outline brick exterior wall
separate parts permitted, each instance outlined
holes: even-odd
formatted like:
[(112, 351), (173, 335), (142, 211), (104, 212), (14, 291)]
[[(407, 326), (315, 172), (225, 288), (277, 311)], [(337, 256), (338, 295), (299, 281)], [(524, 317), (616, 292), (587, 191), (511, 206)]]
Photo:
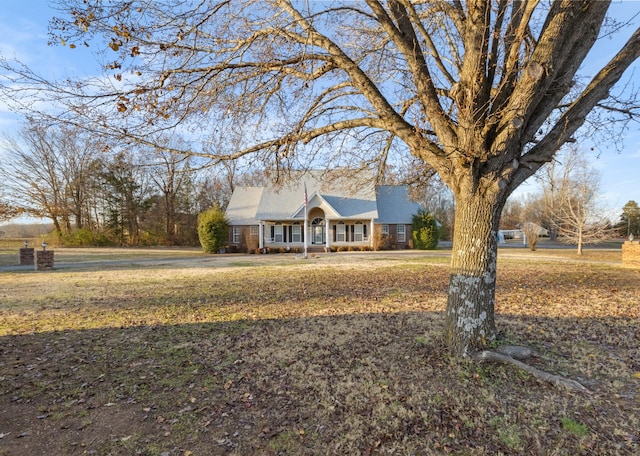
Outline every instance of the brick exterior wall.
[(640, 266), (640, 241), (635, 240), (633, 241), (626, 241), (622, 246), (622, 261), (623, 265)]
[(229, 226), (228, 239), (229, 253), (255, 253), (259, 246), (259, 235), (251, 235), (251, 226), (247, 225), (236, 225), (236, 227), (240, 227), (241, 232), (240, 237), (240, 242), (238, 243), (234, 242), (234, 226)]
[(388, 224), (389, 234), (384, 238), (382, 234), (382, 224), (376, 224), (374, 228), (374, 250), (400, 250), (409, 248), (413, 248), (412, 231), (412, 227), (409, 223), (405, 225), (405, 240), (403, 241), (398, 240), (398, 224)]

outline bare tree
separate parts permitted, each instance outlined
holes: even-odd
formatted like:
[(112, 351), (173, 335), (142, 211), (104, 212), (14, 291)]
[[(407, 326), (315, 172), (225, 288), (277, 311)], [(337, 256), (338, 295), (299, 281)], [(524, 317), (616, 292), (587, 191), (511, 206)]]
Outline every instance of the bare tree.
[(20, 209), (15, 206), (8, 203), (0, 199), (0, 222), (4, 222), (12, 219), (16, 217), (21, 213)]
[[(451, 192), (447, 186), (436, 176), (430, 177), (426, 180), (417, 179), (409, 181), (410, 194), (412, 199), (422, 205), (425, 210), (435, 216), (436, 219), (440, 225), (439, 229), (440, 233), (440, 239), (445, 240), (449, 240), (454, 230), (455, 206), (455, 201)], [(407, 183), (406, 179), (402, 179), (397, 183), (402, 184)]]
[[(609, 93), (640, 53), (639, 29), (596, 75), (581, 85), (578, 70), (598, 37), (610, 2), (591, 0), (516, 1), (490, 0), (415, 2), (410, 0), (323, 2), (292, 2), (284, 0), (246, 0), (210, 2), (151, 2), (84, 0), (64, 0), (58, 6), (69, 14), (53, 21), (56, 40), (72, 45), (94, 44), (109, 53), (105, 66), (112, 77), (85, 81), (80, 84), (50, 83), (19, 64), (1, 63), (8, 74), (3, 84), (19, 109), (33, 100), (33, 90), (47, 89), (48, 99), (63, 107), (53, 114), (104, 133), (150, 143), (150, 131), (175, 128), (198, 133), (200, 142), (187, 152), (225, 161), (247, 157), (278, 169), (325, 164), (383, 169), (398, 154), (409, 154), (436, 171), (457, 199), (445, 337), (452, 354), (466, 355), (487, 345), (495, 336), (494, 308), (498, 222), (505, 200), (518, 186), (552, 158), (561, 145), (571, 140), (594, 107), (607, 107), (609, 115), (627, 118), (637, 114), (637, 106), (622, 103)], [(212, 152), (207, 144), (229, 144)]]
[(73, 219), (75, 229), (85, 228), (92, 229), (97, 228), (98, 223), (92, 215), (95, 211), (97, 181), (96, 183), (97, 164), (101, 151), (101, 146), (84, 131), (76, 128), (61, 127), (56, 135), (58, 139), (55, 151), (58, 156), (58, 160), (61, 166), (58, 172), (64, 181), (65, 187), (64, 192), (67, 209)]
[(514, 197), (508, 199), (503, 208), (500, 220), (500, 229), (507, 230), (514, 230), (519, 228), (524, 219), (525, 207), (526, 207), (523, 198), (512, 198)]
[[(10, 220), (18, 216), (23, 210), (17, 206), (15, 202), (12, 202), (5, 196), (6, 190), (5, 186), (0, 186), (0, 222), (5, 222)], [(3, 166), (0, 162), (0, 177), (2, 174), (2, 170)]]
[[(577, 253), (582, 256), (584, 244), (596, 244), (609, 239), (613, 236), (610, 220), (605, 216), (606, 212), (599, 204), (600, 176), (596, 169), (590, 166), (585, 156), (577, 148), (573, 147), (560, 157), (565, 161), (561, 164), (561, 171), (549, 175), (556, 193), (552, 207), (548, 207), (547, 211), (551, 216), (561, 242), (577, 245)], [(557, 165), (552, 168), (557, 169)]]
[(162, 203), (164, 211), (165, 232), (169, 245), (175, 245), (177, 241), (177, 237), (179, 232), (178, 221), (179, 197), (190, 176), (191, 170), (189, 166), (189, 157), (178, 156), (161, 150), (154, 154), (150, 159), (155, 164), (149, 173), (151, 180), (160, 191), (162, 195)]
[(71, 221), (65, 194), (65, 183), (62, 171), (63, 166), (57, 150), (60, 137), (56, 136), (53, 130), (49, 131), (42, 125), (34, 122), (30, 122), (24, 126), (18, 138), (7, 137), (5, 141), (5, 148), (8, 152), (8, 158), (0, 170), (0, 176), (8, 192), (14, 200), (20, 201), (26, 212), (32, 216), (49, 218), (53, 222), (55, 231), (59, 233), (68, 232), (71, 228)]
[(95, 161), (96, 145), (80, 130), (59, 125), (48, 125), (31, 120), (26, 124), (17, 137), (6, 137), (5, 148), (8, 152), (7, 160), (0, 168), (0, 175), (9, 194), (22, 207), (22, 211), (37, 217), (45, 217), (51, 219), (57, 233), (69, 233), (73, 227), (81, 229), (86, 222), (91, 226), (90, 199), (92, 194), (93, 162)]
[(561, 186), (563, 182), (558, 175), (558, 168), (560, 167), (557, 160), (553, 160), (545, 165), (535, 177), (541, 187), (541, 194), (534, 196), (534, 201), (530, 201), (529, 207), (533, 207), (537, 208), (540, 222), (543, 225), (549, 230), (550, 238), (553, 242), (557, 240), (558, 232), (558, 222), (555, 218), (558, 212), (558, 208), (561, 204), (562, 194), (564, 190)]

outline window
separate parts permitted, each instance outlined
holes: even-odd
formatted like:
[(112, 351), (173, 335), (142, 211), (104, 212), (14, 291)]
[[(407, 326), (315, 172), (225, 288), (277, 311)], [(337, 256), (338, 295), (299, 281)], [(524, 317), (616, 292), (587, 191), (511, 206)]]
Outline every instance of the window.
[(397, 241), (400, 242), (406, 242), (406, 226), (404, 225), (398, 225), (397, 228)]
[(363, 240), (363, 225), (360, 221), (354, 225), (354, 239), (352, 239), (356, 242), (362, 242)]
[(389, 226), (388, 224), (385, 224), (381, 225), (381, 234), (384, 235), (388, 236), (389, 234)]
[(346, 239), (346, 227), (344, 223), (340, 222), (336, 227), (336, 241), (339, 242), (344, 242)]
[(279, 243), (284, 242), (283, 231), (283, 226), (281, 225), (275, 225), (274, 228), (274, 242)]
[(292, 242), (302, 242), (301, 231), (301, 226), (298, 224), (294, 224), (292, 227)]
[(250, 235), (253, 236), (259, 236), (259, 226), (255, 225), (251, 225), (253, 226), (250, 226)]
[(233, 226), (233, 241), (231, 241), (235, 244), (239, 244), (241, 243), (242, 235), (242, 227), (238, 226)]

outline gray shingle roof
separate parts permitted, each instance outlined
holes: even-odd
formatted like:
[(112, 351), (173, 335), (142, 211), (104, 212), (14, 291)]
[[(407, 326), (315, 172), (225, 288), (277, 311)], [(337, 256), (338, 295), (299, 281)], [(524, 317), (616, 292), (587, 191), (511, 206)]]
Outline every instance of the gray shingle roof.
[(379, 223), (411, 223), (411, 216), (416, 213), (420, 206), (410, 201), (406, 187), (390, 186), (374, 187), (373, 174), (365, 176), (340, 175), (318, 171), (312, 171), (299, 174), (281, 185), (274, 185), (262, 187), (236, 187), (227, 208), (227, 218), (231, 225), (247, 225), (256, 224), (260, 221), (304, 220), (304, 191), (306, 186), (310, 209), (319, 205), (327, 212), (332, 212), (331, 218), (368, 220), (373, 218)]
[(417, 213), (421, 209), (420, 205), (409, 198), (408, 188), (405, 186), (395, 186), (383, 185), (376, 188), (377, 197), (378, 217), (375, 223), (386, 224), (404, 223), (409, 225), (412, 221), (412, 216)]

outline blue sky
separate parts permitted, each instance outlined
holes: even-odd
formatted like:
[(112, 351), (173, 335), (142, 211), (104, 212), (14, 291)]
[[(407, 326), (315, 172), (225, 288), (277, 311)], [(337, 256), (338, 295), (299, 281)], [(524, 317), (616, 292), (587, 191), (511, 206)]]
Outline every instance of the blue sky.
[[(56, 12), (48, 6), (47, 0), (2, 0), (0, 11), (0, 28), (3, 32), (0, 38), (0, 53), (7, 58), (17, 58), (38, 72), (46, 76), (62, 76), (69, 73), (81, 75), (96, 70), (97, 66), (91, 49), (80, 47), (73, 50), (62, 46), (48, 46), (47, 26), (49, 20)], [(631, 124), (624, 140), (624, 151), (607, 150), (601, 145), (591, 153), (591, 164), (601, 172), (601, 188), (605, 205), (613, 209), (620, 208), (630, 199), (640, 203), (640, 123), (636, 122)], [(640, 0), (615, 0), (610, 13), (620, 19), (633, 19), (633, 25), (626, 28), (613, 38), (603, 38), (597, 44), (588, 60), (589, 64), (585, 69), (595, 71), (603, 65), (640, 24)], [(13, 135), (20, 127), (20, 119), (8, 112), (0, 102), (0, 133)], [(640, 62), (636, 62), (633, 68), (625, 74), (627, 81), (631, 76), (635, 79), (636, 85), (640, 85)], [(531, 183), (526, 183), (518, 192), (523, 193), (535, 191), (535, 186)], [(589, 142), (580, 140), (579, 146), (588, 151), (593, 146)]]

